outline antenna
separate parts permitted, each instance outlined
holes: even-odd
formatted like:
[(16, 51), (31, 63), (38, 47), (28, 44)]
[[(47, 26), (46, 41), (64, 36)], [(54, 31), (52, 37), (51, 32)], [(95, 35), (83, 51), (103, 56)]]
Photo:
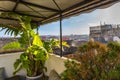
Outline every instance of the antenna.
[(104, 26), (106, 24), (104, 21)]
[(101, 27), (102, 23), (100, 20), (100, 25)]

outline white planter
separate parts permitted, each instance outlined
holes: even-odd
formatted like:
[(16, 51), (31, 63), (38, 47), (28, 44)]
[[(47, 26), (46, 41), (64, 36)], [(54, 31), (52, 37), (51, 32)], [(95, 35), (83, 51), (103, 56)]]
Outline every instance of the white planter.
[(43, 73), (37, 76), (33, 77), (26, 76), (26, 80), (39, 80), (43, 75)]

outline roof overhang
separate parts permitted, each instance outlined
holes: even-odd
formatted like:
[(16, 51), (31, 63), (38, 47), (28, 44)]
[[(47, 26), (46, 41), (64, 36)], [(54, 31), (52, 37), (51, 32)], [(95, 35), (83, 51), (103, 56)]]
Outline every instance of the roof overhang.
[[(115, 3), (119, 2), (120, 0), (0, 0), (0, 12), (12, 12), (16, 13), (20, 15), (31, 16), (32, 18), (32, 22), (34, 22), (38, 24), (44, 24), (59, 20), (61, 14), (63, 19), (66, 18), (67, 18), (74, 15), (78, 15), (84, 13), (90, 12), (96, 9), (99, 9), (108, 7), (114, 4)], [(8, 17), (6, 18), (5, 18), (1, 16), (0, 19), (0, 24), (8, 24), (17, 25), (16, 22), (16, 20)]]

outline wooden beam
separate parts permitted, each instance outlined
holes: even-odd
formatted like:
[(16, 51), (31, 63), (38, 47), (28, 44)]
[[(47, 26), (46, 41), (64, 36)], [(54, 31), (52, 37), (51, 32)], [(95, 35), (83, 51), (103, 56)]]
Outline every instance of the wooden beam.
[[(29, 14), (21, 13), (18, 11), (14, 11), (15, 12), (14, 13), (25, 16), (29, 16), (37, 18), (41, 18), (45, 19), (47, 17), (43, 17), (34, 15)], [(13, 11), (7, 10), (0, 10), (0, 12), (13, 12)]]
[[(47, 7), (40, 5), (29, 2), (23, 1), (21, 0), (20, 3), (23, 4), (32, 6), (43, 9), (55, 12), (59, 12), (59, 10)], [(10, 0), (8, 1), (17, 2), (14, 0)]]
[(17, 0), (15, 6), (14, 6), (12, 11), (14, 12), (16, 9), (20, 1), (21, 0)]

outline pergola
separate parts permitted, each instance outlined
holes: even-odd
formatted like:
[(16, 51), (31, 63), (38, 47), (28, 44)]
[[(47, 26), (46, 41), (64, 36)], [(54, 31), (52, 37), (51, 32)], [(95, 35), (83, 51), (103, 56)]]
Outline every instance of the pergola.
[[(114, 4), (115, 3), (119, 2), (120, 0), (0, 0), (0, 12), (13, 12), (17, 14), (25, 16), (29, 16), (32, 17), (32, 22), (38, 24), (38, 25), (42, 25), (48, 23), (59, 20), (60, 22), (60, 32), (61, 48), (61, 57), (62, 55), (62, 19), (67, 18), (69, 18), (71, 16), (75, 15), (75, 16), (80, 14), (90, 12), (96, 9), (99, 9), (108, 7)], [(7, 25), (12, 25), (16, 26), (18, 25), (18, 21), (17, 20), (10, 17), (4, 17), (0, 16), (0, 24)]]

